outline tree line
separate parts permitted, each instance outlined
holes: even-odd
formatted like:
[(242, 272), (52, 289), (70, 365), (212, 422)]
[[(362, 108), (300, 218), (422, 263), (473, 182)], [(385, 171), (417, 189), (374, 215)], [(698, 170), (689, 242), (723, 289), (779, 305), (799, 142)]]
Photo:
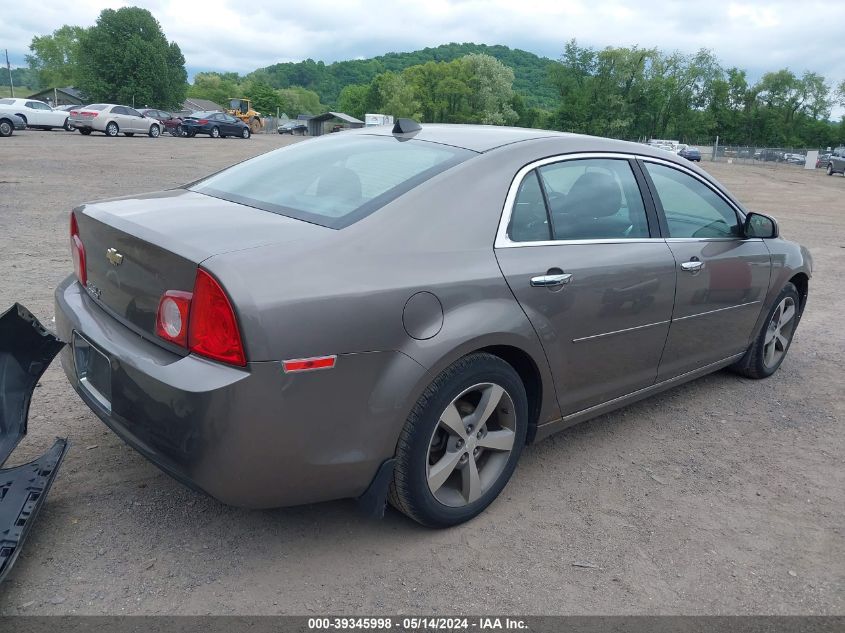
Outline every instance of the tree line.
[(369, 111), (417, 118), (425, 122), (480, 123), (546, 128), (629, 139), (674, 138), (687, 142), (708, 142), (718, 135), (722, 143), (742, 145), (827, 147), (845, 143), (845, 120), (830, 121), (832, 107), (845, 104), (845, 81), (834, 87), (816, 72), (770, 71), (753, 82), (743, 68), (725, 68), (710, 50), (689, 54), (635, 46), (595, 48), (568, 41), (558, 61), (508, 47), (453, 43), (418, 51), (326, 64), (313, 60), (275, 64), (246, 74), (206, 72), (197, 74), (192, 84), (187, 84), (184, 59), (177, 44), (167, 40), (155, 18), (146, 9), (130, 8), (103, 11), (94, 27), (65, 26), (51, 34), (33, 37), (27, 68), (14, 71), (32, 88), (74, 85), (90, 100), (113, 101), (176, 109), (186, 95), (224, 103), (231, 97), (249, 97), (257, 110), (266, 114), (315, 114), (333, 108), (360, 118)]

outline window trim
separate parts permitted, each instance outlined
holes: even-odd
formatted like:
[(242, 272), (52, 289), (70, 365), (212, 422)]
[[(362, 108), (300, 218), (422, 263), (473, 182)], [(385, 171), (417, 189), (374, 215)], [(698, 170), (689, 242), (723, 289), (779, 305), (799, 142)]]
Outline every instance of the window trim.
[[(631, 154), (620, 152), (576, 152), (578, 153), (556, 155), (536, 160), (523, 166), (515, 175), (508, 190), (494, 241), (494, 248), (514, 248), (558, 245), (647, 243), (662, 242), (707, 242), (711, 241), (746, 240), (758, 241), (759, 238), (725, 237), (691, 238), (669, 238), (663, 207), (654, 192), (654, 186), (646, 169), (639, 163), (650, 162), (674, 168), (694, 178), (706, 186), (722, 199), (737, 213), (740, 225), (744, 224), (745, 212), (740, 208), (712, 183), (684, 165), (669, 160), (640, 154)], [(628, 161), (639, 187), (649, 222), (654, 219), (650, 212), (655, 214), (658, 224), (657, 235), (647, 238), (622, 239), (622, 238), (517, 242), (511, 240), (507, 233), (517, 194), (522, 181), (532, 170), (550, 164), (571, 160), (602, 159), (623, 159)], [(643, 190), (643, 183), (647, 188)]]
[[(536, 160), (522, 167), (516, 174), (507, 193), (493, 248), (515, 248), (537, 246), (546, 246), (566, 244), (605, 244), (650, 243), (664, 240), (652, 226), (654, 218), (651, 214), (652, 210), (657, 213), (650, 198), (643, 189), (637, 170), (638, 166), (634, 162), (638, 155), (616, 152), (580, 152), (576, 153), (557, 155)], [(585, 159), (621, 159), (628, 163), (635, 181), (639, 189), (652, 237), (645, 238), (641, 237), (627, 239), (623, 238), (602, 238), (567, 240), (551, 240), (516, 242), (510, 239), (507, 232), (519, 188), (524, 178), (534, 170), (547, 165), (573, 160), (583, 160)]]

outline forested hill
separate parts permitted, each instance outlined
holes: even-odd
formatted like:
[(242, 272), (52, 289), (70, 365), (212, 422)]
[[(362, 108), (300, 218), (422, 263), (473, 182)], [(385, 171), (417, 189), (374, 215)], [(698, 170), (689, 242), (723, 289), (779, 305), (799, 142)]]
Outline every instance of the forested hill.
[(348, 84), (369, 84), (378, 74), (388, 71), (400, 72), (408, 67), (432, 61), (439, 62), (448, 62), (472, 53), (483, 53), (496, 58), (514, 71), (514, 90), (523, 96), (526, 106), (552, 110), (557, 107), (559, 96), (555, 89), (548, 81), (549, 74), (548, 70), (553, 61), (529, 52), (500, 45), (489, 46), (482, 44), (465, 43), (461, 44), (449, 43), (437, 47), (402, 53), (392, 53), (368, 59), (343, 61), (327, 64), (309, 59), (301, 62), (276, 64), (255, 71), (246, 78), (265, 82), (275, 88), (302, 86), (317, 93), (323, 103), (331, 105), (336, 104), (341, 90)]

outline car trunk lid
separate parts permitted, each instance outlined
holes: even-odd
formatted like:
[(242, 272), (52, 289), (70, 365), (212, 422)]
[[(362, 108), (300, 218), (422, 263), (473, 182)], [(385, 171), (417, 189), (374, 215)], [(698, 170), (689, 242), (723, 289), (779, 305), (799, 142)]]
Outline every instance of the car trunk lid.
[[(224, 253), (293, 241), (313, 239), (333, 230), (183, 189), (88, 204), (75, 210), (80, 237), (85, 249), (88, 294), (116, 318), (145, 337), (169, 346), (155, 336), (156, 315), (160, 299), (166, 290), (192, 291), (198, 265), (207, 258)], [(172, 350), (185, 355), (185, 350), (172, 345)]]

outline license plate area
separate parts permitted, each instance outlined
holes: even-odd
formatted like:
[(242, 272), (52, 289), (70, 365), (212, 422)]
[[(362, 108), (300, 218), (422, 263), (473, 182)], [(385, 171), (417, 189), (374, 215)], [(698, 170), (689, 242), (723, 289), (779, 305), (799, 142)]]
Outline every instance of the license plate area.
[(74, 330), (72, 340), (73, 355), (75, 367), (80, 386), (101, 406), (110, 413), (111, 409), (111, 368), (109, 359), (104, 353), (100, 351), (82, 335)]

